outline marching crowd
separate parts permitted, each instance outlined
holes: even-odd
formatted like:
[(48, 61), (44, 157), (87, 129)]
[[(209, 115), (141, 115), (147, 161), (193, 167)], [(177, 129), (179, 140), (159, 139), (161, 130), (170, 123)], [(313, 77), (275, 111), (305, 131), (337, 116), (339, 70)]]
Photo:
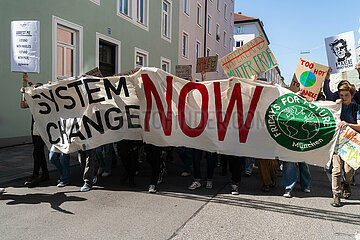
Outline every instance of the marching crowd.
[[(158, 184), (162, 183), (167, 159), (171, 158), (176, 151), (183, 163), (183, 169), (181, 176), (185, 177), (193, 175), (193, 181), (187, 189), (194, 190), (201, 187), (201, 175), (202, 159), (206, 158), (206, 183), (205, 187), (211, 189), (213, 185), (214, 168), (220, 161), (222, 169), (222, 174), (226, 176), (228, 167), (231, 174), (231, 194), (238, 195), (242, 173), (250, 176), (256, 160), (258, 166), (260, 178), (262, 184), (262, 191), (267, 192), (275, 187), (278, 168), (282, 169), (282, 182), (285, 190), (283, 196), (288, 198), (292, 197), (294, 187), (299, 177), (301, 190), (306, 193), (310, 193), (311, 176), (308, 164), (301, 162), (297, 163), (282, 161), (275, 159), (258, 159), (226, 155), (221, 155), (196, 149), (184, 147), (160, 147), (134, 140), (123, 140), (113, 144), (107, 144), (94, 149), (78, 152), (78, 159), (84, 170), (83, 175), (84, 184), (79, 191), (89, 191), (97, 181), (98, 176), (106, 177), (110, 175), (113, 166), (119, 157), (126, 173), (122, 177), (123, 182), (127, 182), (130, 187), (135, 187), (135, 177), (138, 171), (141, 160), (144, 156), (151, 166), (151, 176), (148, 193), (156, 193)], [(339, 83), (337, 92), (331, 92), (329, 85), (330, 69), (323, 85), (323, 91), (326, 99), (342, 104), (341, 122), (337, 124), (339, 128), (348, 126), (359, 132), (360, 128), (360, 92), (355, 90), (355, 86), (344, 80)], [(342, 195), (346, 199), (351, 196), (351, 186), (354, 182), (354, 170), (335, 153), (328, 164), (332, 173), (332, 186), (333, 198), (330, 204), (335, 207), (341, 206), (340, 199)], [(28, 187), (34, 187), (40, 183), (49, 180), (49, 175), (44, 148), (45, 144), (34, 128), (34, 121), (32, 118), (32, 126), (33, 158), (34, 164), (33, 175), (23, 184)], [(57, 183), (57, 187), (62, 188), (70, 183), (70, 155), (49, 151), (49, 161), (55, 165), (60, 177)], [(36, 88), (41, 84), (32, 85), (26, 73), (23, 73), (23, 81)], [(25, 108), (29, 107), (22, 96), (21, 107)], [(360, 75), (360, 64), (356, 64), (356, 68)], [(0, 194), (5, 192), (5, 188), (0, 188)], [(323, 100), (320, 93), (318, 100)], [(116, 155), (114, 145), (118, 151)]]

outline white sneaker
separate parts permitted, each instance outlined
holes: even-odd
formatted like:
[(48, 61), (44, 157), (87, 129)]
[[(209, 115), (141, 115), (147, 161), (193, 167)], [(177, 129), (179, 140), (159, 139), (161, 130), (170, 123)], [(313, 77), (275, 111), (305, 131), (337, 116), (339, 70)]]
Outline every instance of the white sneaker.
[(200, 187), (201, 187), (201, 186), (200, 182), (196, 181), (195, 181), (187, 188), (190, 190), (194, 190)]
[(231, 194), (234, 195), (239, 195), (239, 188), (236, 184), (232, 184), (231, 187)]
[(97, 171), (97, 175), (99, 175), (103, 173), (104, 171), (104, 169), (100, 167), (99, 167)]
[(206, 187), (208, 189), (212, 189), (213, 187), (213, 181), (211, 180), (207, 180)]
[(151, 193), (156, 193), (157, 190), (155, 185), (150, 185), (148, 192)]
[(69, 184), (66, 182), (62, 182), (60, 181), (57, 185), (57, 187), (62, 188), (60, 187), (64, 187)]
[(108, 177), (111, 173), (104, 171), (101, 176), (104, 177)]
[(189, 173), (184, 171), (184, 172), (181, 173), (182, 178), (183, 177), (186, 177), (192, 175)]
[(0, 188), (0, 194), (4, 193), (5, 192), (6, 192), (5, 188)]

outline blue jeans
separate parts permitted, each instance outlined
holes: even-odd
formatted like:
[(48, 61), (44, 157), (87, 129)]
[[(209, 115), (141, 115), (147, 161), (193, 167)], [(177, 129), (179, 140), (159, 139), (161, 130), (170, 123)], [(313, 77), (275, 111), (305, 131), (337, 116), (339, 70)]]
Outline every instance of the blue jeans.
[(70, 155), (68, 154), (59, 153), (50, 151), (49, 156), (49, 161), (56, 166), (57, 169), (60, 175), (60, 181), (65, 183), (69, 182), (70, 178), (70, 163), (69, 165), (70, 159)]
[[(290, 162), (285, 162), (284, 160), (283, 164), (282, 177), (283, 184), (285, 187), (285, 189), (293, 189), (293, 188), (297, 181), (298, 177), (298, 171), (296, 163)], [(310, 189), (311, 180), (311, 176), (308, 164), (307, 164), (303, 162), (299, 162), (298, 164), (300, 173), (300, 185), (302, 190), (306, 189)]]
[(251, 157), (246, 157), (245, 160), (245, 165), (244, 172), (248, 174), (252, 174), (253, 171), (253, 167), (255, 163), (255, 159)]

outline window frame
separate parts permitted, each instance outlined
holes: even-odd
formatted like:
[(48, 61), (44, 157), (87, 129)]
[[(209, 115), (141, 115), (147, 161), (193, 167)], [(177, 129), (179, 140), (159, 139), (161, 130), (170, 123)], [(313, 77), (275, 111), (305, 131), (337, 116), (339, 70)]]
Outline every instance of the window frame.
[(198, 40), (196, 40), (195, 51), (195, 59), (202, 57), (201, 56), (201, 42)]
[(167, 63), (169, 68), (168, 71), (165, 71), (169, 73), (171, 72), (171, 60), (162, 56), (161, 55), (160, 62), (160, 67), (163, 71), (162, 67), (163, 63)]
[[(138, 6), (139, 0), (116, 0), (116, 11), (118, 16), (131, 23), (139, 27), (144, 30), (149, 31), (149, 0), (142, 0), (144, 5), (143, 10), (143, 22), (139, 21), (138, 18)], [(123, 13), (125, 12), (120, 11), (120, 1), (122, 2), (126, 1), (128, 2), (129, 14)]]
[(74, 35), (75, 42), (74, 61), (74, 65), (73, 73), (74, 77), (80, 76), (83, 72), (83, 27), (80, 25), (71, 22), (53, 15), (52, 18), (52, 81), (56, 81), (58, 79), (57, 70), (57, 48), (58, 44), (57, 35), (57, 30), (58, 26), (62, 26), (75, 32), (75, 37)]
[(140, 65), (137, 65), (136, 59), (138, 54), (141, 55), (142, 55), (146, 58), (143, 59), (145, 60), (143, 65), (142, 67), (146, 67), (149, 66), (149, 60), (148, 62), (149, 56), (149, 52), (139, 48), (135, 47), (134, 50), (134, 69), (138, 67), (141, 67)]
[(197, 1), (196, 14), (196, 23), (201, 29), (202, 25), (202, 7), (200, 3), (198, 2)]
[[(170, 0), (162, 0), (161, 3), (161, 38), (171, 43), (172, 27), (172, 1)], [(164, 8), (163, 10), (164, 3), (167, 4), (168, 8), (168, 11), (165, 13), (168, 13), (167, 18), (168, 19), (167, 24), (167, 30), (168, 34), (166, 35), (164, 35)]]
[(121, 41), (118, 40), (107, 36), (98, 32), (96, 32), (96, 57), (95, 55), (96, 66), (99, 67), (99, 42), (100, 40), (111, 43), (112, 44), (116, 46), (115, 53), (116, 58), (115, 59), (115, 67), (116, 67), (115, 71), (116, 73), (120, 73), (121, 71)]
[[(181, 52), (183, 54), (181, 54), (183, 58), (188, 59), (189, 59), (189, 37), (190, 37), (188, 33), (184, 31), (182, 33), (182, 43), (181, 47), (182, 45)], [(186, 36), (185, 47), (185, 48), (184, 47), (184, 36)], [(185, 55), (184, 54), (184, 49), (185, 49)]]

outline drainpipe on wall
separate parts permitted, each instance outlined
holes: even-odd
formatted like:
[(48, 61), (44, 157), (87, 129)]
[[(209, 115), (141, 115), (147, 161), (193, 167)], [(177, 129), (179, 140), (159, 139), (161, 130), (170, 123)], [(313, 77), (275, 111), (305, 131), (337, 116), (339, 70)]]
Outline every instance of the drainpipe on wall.
[(207, 16), (208, 18), (207, 13), (207, 1), (209, 0), (205, 0), (205, 14), (204, 29), (204, 53), (203, 57), (207, 56), (206, 55), (206, 38), (207, 40), (206, 36), (207, 38), (206, 32), (207, 34)]

